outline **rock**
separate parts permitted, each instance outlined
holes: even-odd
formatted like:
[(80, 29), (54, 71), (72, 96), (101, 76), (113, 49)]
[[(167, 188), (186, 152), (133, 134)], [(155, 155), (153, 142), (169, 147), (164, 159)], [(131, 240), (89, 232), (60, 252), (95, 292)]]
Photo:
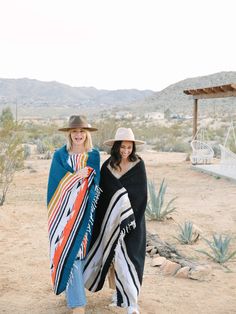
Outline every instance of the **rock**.
[(154, 247), (149, 254), (151, 255), (149, 256), (152, 256), (156, 254), (157, 252), (157, 248)]
[(161, 269), (163, 274), (166, 275), (174, 275), (181, 267), (181, 265), (177, 263), (169, 261), (170, 260), (165, 260), (167, 261), (163, 263), (160, 268)]
[(199, 234), (203, 234), (202, 228), (201, 230), (197, 225), (193, 224), (192, 229), (193, 227), (193, 232), (195, 232)]
[(180, 268), (175, 275), (175, 277), (179, 278), (183, 278), (187, 279), (188, 277), (190, 268), (187, 266)]
[(158, 256), (160, 257), (154, 257), (151, 262), (151, 266), (155, 267), (156, 266), (161, 266), (164, 262), (165, 264), (166, 258), (164, 257)]
[(146, 246), (146, 252), (150, 252), (156, 247), (153, 246)]
[(204, 265), (206, 266), (197, 266), (189, 271), (189, 276), (187, 276), (191, 279), (203, 281), (209, 279), (209, 275), (211, 274), (211, 267), (208, 265)]

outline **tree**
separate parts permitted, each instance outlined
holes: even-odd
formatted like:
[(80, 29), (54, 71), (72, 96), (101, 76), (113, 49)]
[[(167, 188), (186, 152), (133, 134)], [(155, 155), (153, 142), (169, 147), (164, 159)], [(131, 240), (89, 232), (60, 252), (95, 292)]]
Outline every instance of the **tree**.
[(2, 128), (6, 128), (13, 127), (14, 123), (14, 118), (12, 113), (10, 107), (7, 107), (3, 109), (0, 117), (0, 125)]
[(113, 119), (110, 119), (105, 121), (101, 121), (98, 123), (96, 123), (96, 127), (98, 128), (98, 132), (94, 132), (93, 137), (93, 142), (97, 148), (98, 147), (101, 150), (108, 150), (108, 147), (103, 144), (104, 141), (108, 139), (113, 137), (115, 133), (115, 131), (119, 125), (120, 124)]
[(0, 206), (2, 206), (6, 199), (6, 195), (13, 180), (14, 175), (17, 169), (23, 165), (23, 161), (24, 157), (23, 150), (22, 141), (18, 126), (14, 121), (10, 108), (2, 109), (2, 113), (0, 117)]

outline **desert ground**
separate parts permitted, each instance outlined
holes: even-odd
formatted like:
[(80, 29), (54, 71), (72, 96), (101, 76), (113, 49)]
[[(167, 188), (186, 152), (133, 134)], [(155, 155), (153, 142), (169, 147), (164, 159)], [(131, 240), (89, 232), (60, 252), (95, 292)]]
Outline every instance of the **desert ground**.
[[(155, 181), (158, 190), (161, 180), (165, 178), (167, 185), (166, 202), (177, 195), (175, 203), (177, 211), (172, 214), (172, 218), (162, 222), (147, 221), (147, 228), (151, 233), (156, 233), (164, 240), (174, 245), (183, 254), (201, 264), (206, 264), (210, 266), (211, 271), (208, 277), (202, 281), (177, 278), (173, 276), (164, 276), (158, 267), (151, 267), (151, 257), (146, 257), (144, 279), (139, 301), (141, 314), (163, 314), (168, 313), (189, 314), (227, 314), (236, 313), (236, 258), (226, 263), (226, 269), (195, 250), (207, 247), (201, 237), (195, 245), (182, 245), (173, 237), (178, 235), (178, 223), (182, 223), (186, 220), (191, 220), (201, 231), (202, 236), (211, 239), (213, 233), (230, 234), (233, 238), (231, 250), (236, 249), (236, 184), (223, 178), (217, 178), (192, 170), (189, 162), (185, 160), (185, 154), (177, 153), (166, 153), (140, 152), (146, 164), (148, 178)], [(25, 169), (16, 173), (14, 181), (9, 190), (6, 201), (0, 210), (0, 313), (67, 314), (72, 312), (67, 308), (64, 295), (55, 296), (52, 291), (49, 268), (46, 199), (47, 178), (51, 161), (35, 159), (25, 161)], [(95, 294), (87, 293), (88, 304), (85, 311), (89, 314), (126, 313), (125, 309), (108, 306), (112, 293), (107, 284), (103, 290)], [(103, 160), (108, 156), (102, 155)]]

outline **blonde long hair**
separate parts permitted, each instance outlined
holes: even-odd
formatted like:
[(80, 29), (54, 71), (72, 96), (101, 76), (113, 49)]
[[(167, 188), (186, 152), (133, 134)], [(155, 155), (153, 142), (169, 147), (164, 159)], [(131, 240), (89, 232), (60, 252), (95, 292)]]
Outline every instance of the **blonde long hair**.
[[(91, 150), (93, 147), (91, 134), (87, 129), (83, 129), (82, 127), (82, 129), (86, 134), (86, 138), (84, 144), (85, 149), (87, 152)], [(68, 151), (71, 151), (72, 147), (72, 143), (71, 134), (72, 131), (76, 129), (70, 129), (67, 134), (67, 144), (66, 146)]]

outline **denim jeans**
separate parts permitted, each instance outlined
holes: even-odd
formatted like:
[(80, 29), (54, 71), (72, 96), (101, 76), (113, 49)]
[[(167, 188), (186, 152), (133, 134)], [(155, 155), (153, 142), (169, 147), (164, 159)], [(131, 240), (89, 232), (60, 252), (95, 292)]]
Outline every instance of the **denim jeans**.
[(86, 297), (83, 278), (83, 272), (84, 262), (80, 260), (76, 259), (74, 263), (72, 269), (68, 285), (67, 285), (65, 293), (66, 293), (67, 305), (70, 308), (80, 307), (84, 307), (86, 304)]

